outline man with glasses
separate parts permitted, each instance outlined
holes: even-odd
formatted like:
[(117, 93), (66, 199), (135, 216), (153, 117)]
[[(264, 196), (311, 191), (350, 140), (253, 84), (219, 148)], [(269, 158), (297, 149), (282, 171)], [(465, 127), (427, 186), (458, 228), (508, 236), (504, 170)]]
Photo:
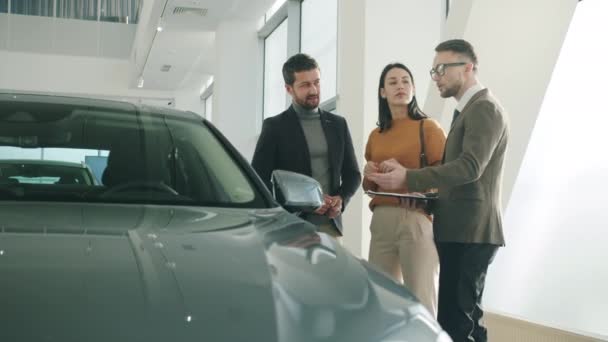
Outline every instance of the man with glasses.
[(438, 320), (455, 342), (466, 341), (487, 341), (487, 331), (480, 321), (483, 314), (481, 303), (487, 270), (499, 247), (504, 245), (501, 204), (501, 182), (509, 132), (506, 113), (492, 93), (477, 81), (477, 57), (470, 43), (460, 39), (444, 41), (435, 48), (436, 54), (430, 74), (443, 98), (453, 97), (458, 101), (448, 136), (442, 165), (416, 170), (408, 170), (392, 160), (383, 163), (381, 167), (384, 171), (367, 177), (386, 189), (407, 189), (411, 192), (432, 188), (439, 188), (439, 196), (434, 212), (434, 230), (440, 261), (440, 272)]

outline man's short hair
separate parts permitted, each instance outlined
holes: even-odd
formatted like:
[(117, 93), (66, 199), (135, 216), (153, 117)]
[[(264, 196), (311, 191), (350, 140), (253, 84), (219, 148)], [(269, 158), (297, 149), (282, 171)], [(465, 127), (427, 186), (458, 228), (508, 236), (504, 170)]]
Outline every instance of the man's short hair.
[(313, 58), (306, 54), (302, 53), (298, 53), (290, 57), (283, 65), (282, 72), (285, 84), (289, 85), (293, 85), (295, 81), (295, 73), (298, 72), (307, 71), (316, 69), (320, 69), (317, 63)]
[(437, 52), (451, 51), (462, 55), (467, 57), (472, 62), (474, 66), (474, 70), (477, 70), (478, 60), (476, 54), (473, 47), (470, 43), (465, 40), (461, 39), (451, 39), (453, 40), (448, 40), (441, 43), (435, 48), (436, 53)]

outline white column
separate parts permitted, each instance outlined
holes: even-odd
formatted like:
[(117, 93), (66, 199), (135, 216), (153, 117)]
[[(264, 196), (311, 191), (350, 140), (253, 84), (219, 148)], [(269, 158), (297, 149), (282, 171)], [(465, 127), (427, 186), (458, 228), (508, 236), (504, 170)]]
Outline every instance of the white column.
[(235, 20), (221, 23), (216, 32), (216, 66), (214, 76), (213, 122), (245, 158), (250, 160), (254, 151), (262, 119), (261, 108), (262, 95), (261, 67), (263, 63), (261, 47), (257, 33), (257, 20)]
[[(378, 116), (377, 90), (380, 74), (386, 64), (397, 61), (405, 64), (412, 72), (416, 83), (417, 98), (422, 106), (426, 96), (430, 79), (428, 75), (434, 53), (433, 49), (439, 41), (440, 29), (445, 11), (441, 0), (416, 0), (412, 1), (394, 0), (338, 0), (338, 89), (337, 112), (347, 118), (361, 170), (364, 164), (364, 151), (369, 133), (375, 128)], [(360, 191), (352, 198), (344, 216), (345, 237), (344, 244), (355, 254), (367, 259), (369, 244), (369, 225), (372, 215), (368, 208), (369, 198)]]

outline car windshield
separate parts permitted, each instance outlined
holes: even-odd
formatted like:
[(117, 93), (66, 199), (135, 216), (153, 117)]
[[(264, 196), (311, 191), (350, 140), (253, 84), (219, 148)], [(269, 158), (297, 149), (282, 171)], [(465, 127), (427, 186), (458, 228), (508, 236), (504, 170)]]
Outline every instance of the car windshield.
[(238, 161), (233, 151), (198, 117), (193, 114), (166, 109), (138, 108), (129, 104), (58, 97), (0, 95), (0, 200), (94, 202), (246, 207), (257, 208), (266, 206), (267, 202), (243, 163)]

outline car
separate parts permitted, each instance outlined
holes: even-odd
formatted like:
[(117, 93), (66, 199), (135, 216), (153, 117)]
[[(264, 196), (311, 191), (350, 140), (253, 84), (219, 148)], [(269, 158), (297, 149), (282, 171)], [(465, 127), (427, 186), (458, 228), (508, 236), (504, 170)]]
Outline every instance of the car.
[(317, 232), (314, 226), (298, 217), (298, 212), (312, 211), (322, 203), (320, 185), (310, 177), (279, 170), (274, 173), (272, 193), (227, 139), (210, 123), (194, 113), (94, 99), (9, 93), (0, 95), (0, 159), (31, 159), (33, 155), (54, 160), (97, 157), (101, 183), (57, 184), (9, 182), (0, 184), (0, 341), (177, 341), (309, 341), (451, 341), (435, 320), (407, 289), (363, 260), (356, 258), (330, 236)]
[(0, 159), (0, 183), (58, 184), (71, 184), (94, 185), (98, 183), (96, 178), (91, 168), (84, 163), (78, 163), (54, 160), (47, 160), (41, 159), (35, 160), (22, 160)]

